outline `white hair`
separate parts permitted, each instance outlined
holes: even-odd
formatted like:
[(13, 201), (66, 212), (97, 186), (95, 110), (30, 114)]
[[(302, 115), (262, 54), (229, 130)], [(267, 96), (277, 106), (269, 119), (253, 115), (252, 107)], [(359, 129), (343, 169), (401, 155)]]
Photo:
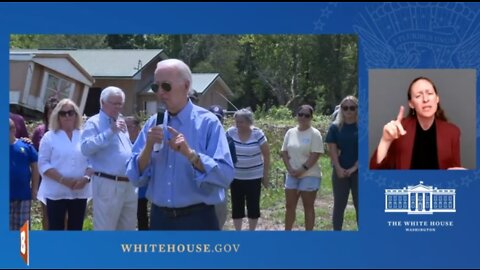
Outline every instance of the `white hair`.
[(192, 91), (192, 73), (190, 69), (187, 64), (186, 64), (182, 61), (178, 59), (166, 59), (166, 60), (159, 61), (157, 65), (157, 69), (160, 67), (166, 66), (171, 67), (175, 67), (178, 71), (181, 78), (188, 82), (189, 86), (188, 92)]
[(108, 98), (113, 95), (120, 95), (122, 98), (122, 102), (126, 101), (125, 100), (125, 96), (124, 92), (120, 88), (113, 86), (108, 86), (102, 90), (100, 97), (100, 105), (102, 109), (103, 107), (103, 102), (107, 102)]
[(246, 108), (242, 108), (234, 113), (234, 117), (235, 119), (242, 118), (247, 121), (250, 125), (253, 125), (254, 121), (253, 115), (252, 111)]

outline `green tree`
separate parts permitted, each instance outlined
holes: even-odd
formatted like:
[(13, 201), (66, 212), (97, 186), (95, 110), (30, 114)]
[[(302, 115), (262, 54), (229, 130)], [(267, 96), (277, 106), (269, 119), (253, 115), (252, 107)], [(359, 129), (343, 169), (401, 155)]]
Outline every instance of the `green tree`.
[(319, 113), (329, 114), (342, 98), (349, 94), (356, 94), (358, 77), (357, 37), (353, 35), (164, 35), (122, 34), (120, 35), (11, 35), (10, 48), (51, 48), (60, 49), (71, 48), (90, 49), (101, 48), (124, 49), (163, 49), (169, 57), (182, 59), (196, 72), (212, 72), (219, 73), (234, 93), (233, 102), (238, 107), (262, 108), (265, 112), (274, 106), (286, 106), (291, 109), (305, 103), (313, 105)]
[(328, 114), (332, 112), (333, 108), (347, 95), (356, 95), (358, 91), (357, 88), (358, 75), (357, 68), (357, 40), (356, 36), (350, 35), (326, 35), (322, 36), (316, 36), (316, 46), (318, 49), (312, 52), (314, 58), (321, 60), (316, 62), (312, 66), (317, 72), (311, 74), (314, 76), (313, 81), (318, 81), (322, 82), (315, 87), (318, 94), (316, 98), (317, 104), (320, 112)]
[(275, 102), (262, 101), (263, 103), (285, 105), (292, 109), (301, 104), (306, 103), (316, 106), (318, 111), (327, 112), (346, 94), (356, 94), (357, 76), (356, 37), (346, 35), (247, 35), (241, 37), (241, 44), (249, 44), (252, 50), (251, 54), (253, 61), (253, 69), (257, 77), (267, 89), (267, 99), (275, 99)]
[(106, 35), (62, 35), (11, 35), (10, 48), (35, 49), (90, 49), (107, 48), (107, 45), (105, 41)]
[(15, 34), (10, 36), (10, 48), (14, 48), (18, 49), (23, 48), (29, 49), (34, 48), (38, 48), (37, 43), (37, 37), (40, 35), (21, 35)]

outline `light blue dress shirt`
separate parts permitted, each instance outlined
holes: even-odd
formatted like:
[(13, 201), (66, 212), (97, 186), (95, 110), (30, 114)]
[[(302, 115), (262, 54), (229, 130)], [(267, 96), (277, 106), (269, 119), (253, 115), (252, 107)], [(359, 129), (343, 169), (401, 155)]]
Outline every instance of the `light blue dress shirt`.
[(122, 132), (120, 131), (116, 133), (111, 130), (111, 122), (116, 120), (111, 118), (101, 110), (98, 114), (89, 118), (85, 124), (81, 139), (81, 150), (84, 155), (88, 157), (90, 164), (95, 171), (117, 176), (126, 176), (126, 163), (131, 156), (132, 150), (132, 145), (130, 141), (128, 131)]
[(152, 152), (150, 162), (141, 175), (138, 168), (138, 157), (146, 143), (148, 130), (156, 124), (156, 114), (147, 120), (133, 147), (132, 156), (127, 165), (127, 175), (134, 186), (148, 185), (146, 196), (150, 201), (158, 206), (179, 208), (200, 203), (212, 205), (217, 204), (225, 200), (225, 194), (224, 189), (229, 187), (234, 175), (234, 170), (224, 129), (216, 116), (207, 110), (193, 104), (189, 101), (185, 107), (175, 116), (171, 116), (168, 125), (183, 134), (190, 147), (198, 153), (205, 169), (203, 173), (196, 169), (185, 156), (178, 152), (173, 150), (165, 143), (158, 152)]
[[(138, 190), (138, 199), (144, 199), (146, 198), (146, 194), (147, 186), (145, 185), (146, 186), (139, 187)], [(135, 141), (131, 141), (133, 146)]]

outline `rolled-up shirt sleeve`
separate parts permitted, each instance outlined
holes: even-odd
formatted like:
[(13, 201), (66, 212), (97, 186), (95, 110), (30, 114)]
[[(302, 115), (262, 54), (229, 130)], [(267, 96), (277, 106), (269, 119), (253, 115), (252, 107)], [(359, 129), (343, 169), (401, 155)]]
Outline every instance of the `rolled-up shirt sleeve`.
[(129, 178), (130, 182), (133, 186), (140, 187), (146, 186), (148, 183), (151, 177), (152, 173), (152, 169), (150, 163), (141, 174), (140, 171), (138, 167), (138, 161), (139, 153), (136, 154), (133, 154), (131, 158), (128, 160), (127, 165), (127, 177)]
[(40, 143), (38, 157), (38, 166), (39, 172), (44, 178), (44, 173), (50, 169), (54, 167), (51, 162), (52, 147), (51, 142), (51, 133), (45, 133), (45, 134), (41, 140)]
[[(210, 142), (208, 145), (205, 153), (196, 149), (205, 170), (205, 173), (195, 169), (194, 172), (194, 179), (200, 188), (208, 188), (208, 185), (213, 185), (227, 189), (234, 178), (234, 168), (225, 132), (219, 122), (212, 122), (211, 129), (210, 137), (206, 139)], [(216, 142), (218, 143), (211, 143)]]
[(92, 119), (88, 121), (85, 124), (84, 130), (82, 134), (81, 146), (81, 150), (83, 154), (87, 156), (95, 154), (98, 151), (102, 149), (107, 147), (110, 143), (115, 133), (110, 129), (106, 129), (105, 131), (98, 133), (97, 129), (94, 124)]
[(152, 161), (149, 163), (142, 173), (140, 172), (138, 164), (138, 160), (139, 156), (146, 144), (146, 142), (148, 131), (154, 122), (156, 118), (150, 118), (145, 124), (142, 129), (138, 136), (132, 149), (132, 157), (128, 160), (126, 165), (127, 167), (126, 173), (132, 185), (139, 187), (146, 186), (150, 180), (152, 176)]

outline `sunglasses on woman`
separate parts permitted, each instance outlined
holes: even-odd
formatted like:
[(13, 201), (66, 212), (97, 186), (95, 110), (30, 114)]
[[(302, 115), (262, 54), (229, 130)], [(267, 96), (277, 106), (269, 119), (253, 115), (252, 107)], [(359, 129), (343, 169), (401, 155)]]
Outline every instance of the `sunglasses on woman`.
[(311, 118), (311, 114), (305, 113), (298, 113), (297, 116), (299, 117), (303, 117), (308, 119)]
[(58, 114), (60, 117), (64, 117), (68, 116), (70, 117), (76, 115), (76, 114), (75, 110), (71, 109), (73, 110), (64, 111), (60, 110)]
[(356, 111), (357, 107), (358, 106), (342, 106), (342, 110), (344, 111), (348, 111), (348, 110), (352, 111)]
[(167, 92), (171, 91), (172, 87), (170, 83), (166, 82), (164, 82), (160, 84), (160, 85), (156, 83), (153, 83), (151, 86), (152, 91), (156, 93), (157, 93), (160, 87), (165, 91)]

